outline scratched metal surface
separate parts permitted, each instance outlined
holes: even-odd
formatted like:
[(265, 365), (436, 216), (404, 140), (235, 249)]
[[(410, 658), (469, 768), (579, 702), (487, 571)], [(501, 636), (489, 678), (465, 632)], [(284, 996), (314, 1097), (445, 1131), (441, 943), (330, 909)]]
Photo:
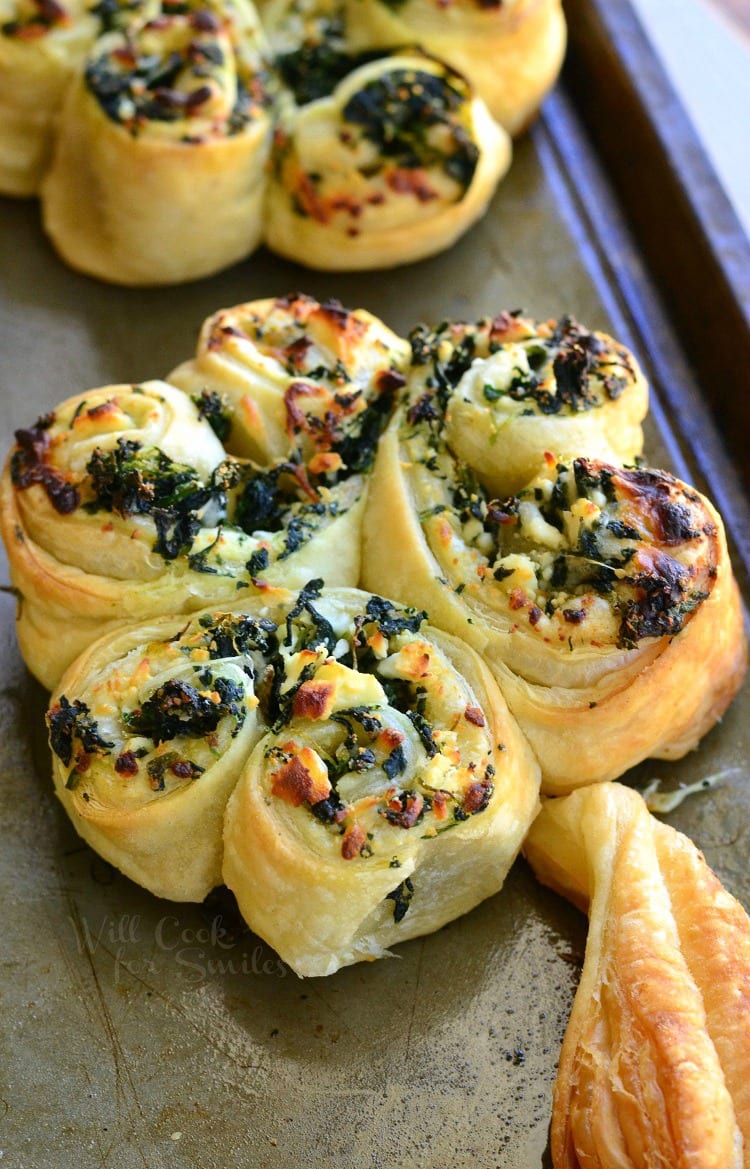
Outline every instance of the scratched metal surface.
[[(544, 1165), (554, 1068), (583, 952), (584, 919), (536, 884), (520, 862), (500, 894), (436, 935), (401, 946), (398, 959), (349, 969), (326, 980), (300, 981), (239, 923), (227, 898), (219, 893), (203, 906), (176, 906), (154, 899), (83, 848), (52, 796), (42, 724), (45, 695), (26, 673), (14, 643), (12, 597), (0, 593), (0, 632), (3, 668), (0, 701), (2, 932), (0, 1146), (3, 1163), (21, 1169), (125, 1169), (336, 1166), (532, 1169)], [(667, 375), (693, 407), (695, 390), (680, 360), (679, 343), (662, 325), (646, 284), (636, 279), (636, 305), (616, 287), (618, 271), (640, 272), (601, 189), (594, 213), (576, 201), (572, 179), (587, 168), (589, 192), (598, 182), (563, 99), (557, 98), (518, 154), (486, 220), (450, 254), (392, 274), (340, 277), (316, 275), (261, 255), (214, 279), (172, 290), (130, 291), (98, 285), (63, 268), (42, 241), (35, 204), (0, 201), (0, 441), (7, 450), (12, 432), (72, 393), (100, 384), (159, 376), (190, 354), (201, 319), (222, 305), (298, 289), (367, 307), (404, 332), (414, 323), (520, 306), (537, 316), (570, 311), (592, 326), (610, 328), (637, 347), (658, 345), (650, 371)], [(726, 771), (722, 786), (683, 805), (670, 819), (696, 839), (730, 888), (750, 906), (748, 871), (750, 724), (747, 687), (723, 723), (688, 760), (676, 765), (643, 765), (634, 780), (660, 775), (671, 783)], [(657, 397), (647, 439), (651, 461), (702, 474), (683, 443), (680, 419), (667, 417)], [(727, 489), (720, 468), (713, 487)], [(706, 422), (706, 450), (715, 448)]]

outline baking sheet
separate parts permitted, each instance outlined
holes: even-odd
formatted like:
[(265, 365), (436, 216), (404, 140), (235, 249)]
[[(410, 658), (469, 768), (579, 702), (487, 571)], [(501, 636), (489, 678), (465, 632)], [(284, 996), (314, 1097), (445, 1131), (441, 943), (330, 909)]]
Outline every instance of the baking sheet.
[[(0, 692), (3, 935), (0, 1022), (3, 1043), (0, 1146), (4, 1163), (22, 1169), (126, 1169), (337, 1166), (533, 1169), (548, 1164), (546, 1146), (555, 1065), (583, 955), (586, 922), (578, 913), (537, 884), (519, 861), (501, 893), (434, 935), (399, 946), (397, 958), (343, 970), (328, 979), (300, 980), (242, 925), (227, 894), (218, 892), (203, 907), (159, 902), (83, 847), (52, 795), (42, 724), (46, 696), (23, 668), (14, 640), (12, 595), (0, 596), (3, 677)], [(416, 323), (522, 307), (537, 318), (569, 312), (634, 344), (640, 358), (655, 334), (640, 330), (610, 275), (633, 258), (613, 253), (625, 236), (604, 237), (569, 195), (579, 160), (574, 140), (560, 153), (559, 118), (570, 115), (556, 98), (531, 136), (517, 146), (515, 163), (485, 219), (451, 253), (389, 274), (334, 276), (311, 273), (261, 253), (218, 277), (182, 288), (141, 291), (106, 287), (66, 270), (42, 240), (36, 203), (0, 201), (0, 436), (5, 451), (14, 431), (72, 394), (97, 385), (161, 376), (192, 352), (203, 317), (220, 307), (297, 289), (370, 309), (401, 333)], [(746, 870), (750, 827), (748, 686), (698, 753), (677, 764), (645, 763), (631, 778), (638, 783), (659, 775), (670, 785), (721, 772), (722, 785), (685, 803), (668, 818), (694, 838), (730, 889), (750, 906), (750, 877)], [(694, 395), (676, 338), (664, 330), (649, 368), (670, 377), (669, 398), (657, 396), (646, 439), (650, 461), (702, 477), (713, 467), (692, 463), (679, 417), (667, 414), (676, 394)], [(641, 310), (654, 294), (645, 281), (637, 288)], [(705, 429), (706, 451), (716, 450), (714, 433)]]

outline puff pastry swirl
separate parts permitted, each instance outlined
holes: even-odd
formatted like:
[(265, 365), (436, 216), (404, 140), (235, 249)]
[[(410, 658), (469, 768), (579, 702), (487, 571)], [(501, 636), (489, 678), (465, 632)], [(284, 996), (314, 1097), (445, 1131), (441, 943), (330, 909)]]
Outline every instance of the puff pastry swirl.
[(163, 618), (102, 638), (75, 661), (52, 697), (47, 716), (56, 791), (79, 834), (104, 858), (156, 895), (175, 900), (202, 900), (221, 880), (222, 828), (225, 805), (247, 755), (266, 728), (257, 693), (274, 652), (276, 624), (269, 616), (266, 598), (247, 599), (241, 613), (207, 612), (192, 618)]
[(324, 975), (359, 960), (376, 958), (397, 942), (432, 931), (499, 889), (537, 806), (538, 768), (488, 671), (469, 647), (423, 623), (425, 614), (361, 592), (319, 589), (314, 581), (287, 616), (277, 687), (277, 714), (271, 732), (257, 745), (229, 802), (225, 828), (224, 879), (235, 894), (246, 921), (301, 975)]
[(410, 353), (408, 344), (366, 310), (347, 310), (336, 300), (319, 301), (310, 296), (299, 294), (255, 301), (219, 311), (204, 321), (195, 357), (168, 374), (168, 380), (189, 394), (212, 394), (225, 402), (228, 411), (225, 445), (233, 453), (266, 462), (293, 456), (302, 460), (312, 474), (360, 471), (371, 467), (378, 437), (388, 417), (396, 394), (403, 386)]
[(562, 1049), (554, 1098), (551, 1140), (554, 1169), (649, 1169), (658, 1165), (696, 1169), (746, 1169), (750, 1162), (750, 921), (739, 903), (729, 895), (689, 839), (651, 817), (640, 795), (617, 783), (578, 791), (560, 800), (546, 801), (526, 840), (525, 850), (538, 878), (589, 911), (589, 934), (581, 979)]
[(417, 411), (398, 416), (380, 444), (364, 528), (363, 579), (368, 588), (390, 587), (392, 595), (426, 606), (435, 622), (466, 640), (486, 656), (515, 715), (540, 759), (546, 791), (563, 792), (580, 784), (614, 778), (645, 757), (677, 758), (694, 747), (721, 715), (740, 684), (748, 660), (739, 595), (731, 569), (721, 520), (709, 501), (664, 471), (627, 469), (583, 457), (560, 464), (549, 455), (539, 476), (514, 497), (491, 499), (466, 464), (459, 462), (435, 436), (431, 414)]
[(298, 106), (291, 102), (276, 132), (266, 202), (266, 242), (273, 251), (307, 266), (337, 270), (380, 268), (422, 259), (452, 245), (485, 211), (497, 184), (511, 162), (510, 142), (465, 78), (436, 59), (405, 50), (359, 66), (332, 87), (330, 94)]
[(116, 283), (142, 285), (185, 281), (208, 275), (248, 255), (260, 243), (265, 169), (271, 138), (273, 90), (263, 32), (251, 0), (189, 0), (175, 9), (166, 2), (159, 14), (101, 38), (92, 49), (83, 75), (73, 84), (63, 111), (53, 161), (42, 187), (44, 227), (66, 262), (86, 273)]
[(20, 432), (0, 484), (0, 514), (14, 585), (21, 596), (17, 635), (28, 666), (44, 685), (51, 689), (72, 659), (103, 632), (162, 614), (187, 613), (213, 603), (228, 602), (281, 583), (294, 589), (324, 570), (332, 583), (355, 584), (358, 576), (360, 528), (364, 498), (362, 477), (355, 475), (334, 484), (314, 483), (300, 465), (284, 461), (265, 468), (228, 457), (197, 405), (178, 389), (158, 381), (136, 386), (104, 386), (67, 401), (28, 430)]
[(444, 323), (434, 330), (419, 325), (411, 334), (412, 356), (408, 393), (414, 416), (429, 414), (433, 431), (437, 428), (452, 452), (471, 467), (491, 494), (502, 496), (522, 489), (536, 473), (546, 450), (563, 459), (586, 455), (626, 464), (642, 453), (643, 437), (641, 423), (648, 409), (648, 386), (634, 355), (623, 345), (604, 333), (589, 330), (569, 316), (537, 323), (515, 312), (505, 312), (471, 323)]
[(36, 195), (51, 156), (58, 112), (68, 87), (82, 66), (86, 53), (100, 32), (100, 20), (83, 0), (0, 0), (0, 193), (21, 196)]

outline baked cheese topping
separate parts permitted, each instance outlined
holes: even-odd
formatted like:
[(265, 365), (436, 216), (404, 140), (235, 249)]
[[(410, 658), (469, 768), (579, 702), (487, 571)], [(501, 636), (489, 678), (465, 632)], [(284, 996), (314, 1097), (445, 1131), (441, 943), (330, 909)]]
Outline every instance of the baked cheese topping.
[[(455, 461), (445, 449), (414, 460), (423, 529), (449, 588), (494, 609), (512, 629), (520, 629), (546, 642), (567, 644), (570, 648), (615, 646), (630, 650), (649, 638), (670, 637), (679, 632), (712, 590), (716, 569), (716, 526), (699, 495), (665, 472), (641, 468), (619, 468), (588, 458), (558, 464), (550, 455), (540, 476), (518, 495), (502, 500), (490, 498), (467, 467)], [(406, 445), (416, 455), (416, 442)]]
[(282, 646), (283, 676), (275, 682), (279, 715), (265, 744), (265, 785), (280, 814), (296, 816), (299, 831), (314, 832), (318, 849), (346, 860), (372, 857), (398, 868), (416, 840), (429, 839), (485, 810), (492, 799), (494, 769), (488, 758), (493, 748), (476, 698), (441, 649), (419, 632), (425, 615), (372, 595), (363, 611), (343, 621), (318, 599), (320, 582), (310, 582), (290, 616)]

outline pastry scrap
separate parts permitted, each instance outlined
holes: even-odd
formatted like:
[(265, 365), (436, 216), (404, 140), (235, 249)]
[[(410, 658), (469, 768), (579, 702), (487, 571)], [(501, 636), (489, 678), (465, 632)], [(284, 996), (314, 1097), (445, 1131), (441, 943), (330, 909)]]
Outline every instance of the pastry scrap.
[(409, 345), (364, 309), (349, 311), (333, 299), (321, 303), (309, 295), (298, 295), (255, 301), (219, 311), (204, 321), (195, 357), (167, 375), (170, 382), (190, 394), (224, 402), (227, 410), (224, 443), (230, 451), (265, 463), (294, 456), (304, 462), (311, 473), (370, 470), (379, 436), (389, 416), (397, 392), (403, 387), (410, 354)]
[(665, 471), (623, 467), (585, 457), (560, 461), (548, 454), (536, 479), (512, 496), (495, 498), (483, 487), (471, 467), (456, 458), (442, 437), (440, 415), (420, 399), (407, 412), (400, 411), (381, 442), (372, 480), (364, 528), (363, 581), (369, 589), (389, 587), (392, 596), (425, 606), (435, 623), (465, 639), (485, 656), (542, 766), (544, 790), (561, 793), (581, 784), (615, 778), (647, 756), (675, 759), (694, 748), (727, 707), (745, 675), (747, 652), (739, 593), (731, 569), (722, 522), (709, 500)]
[(17, 628), (21, 649), (30, 670), (50, 689), (71, 661), (101, 634), (160, 615), (186, 613), (280, 586), (297, 588), (324, 569), (331, 583), (355, 584), (358, 579), (364, 486), (362, 475), (353, 475), (328, 484), (323, 476), (314, 481), (298, 463), (283, 460), (264, 467), (228, 456), (202, 412), (203, 404), (164, 382), (102, 387), (68, 400), (29, 429), (20, 432), (0, 482), (0, 520), (20, 605)]
[(589, 934), (581, 979), (563, 1044), (554, 1098), (551, 1141), (554, 1169), (666, 1166), (695, 1169), (746, 1169), (750, 1162), (750, 921), (739, 903), (728, 894), (689, 839), (651, 817), (640, 795), (616, 783), (579, 790), (563, 799), (546, 801), (527, 838), (524, 850), (538, 878), (589, 912)]
[(487, 669), (469, 647), (425, 624), (425, 614), (361, 592), (320, 589), (320, 580), (305, 588), (287, 616), (274, 683), (274, 718), (271, 730), (257, 745), (227, 806), (223, 874), (250, 926), (300, 975), (326, 975), (345, 965), (383, 955), (392, 944), (435, 930), (499, 889), (537, 807), (538, 768)]
[(402, 50), (361, 65), (337, 82), (335, 68), (325, 94), (304, 104), (289, 103), (276, 130), (266, 202), (266, 242), (273, 251), (312, 268), (342, 270), (388, 267), (421, 259), (449, 247), (483, 214), (498, 183), (510, 164), (510, 139), (491, 117), (466, 78), (442, 62), (415, 51)]
[(492, 114), (510, 134), (518, 134), (528, 125), (557, 76), (562, 63), (566, 42), (566, 27), (560, 0), (505, 0), (488, 3), (484, 0), (410, 0), (395, 4), (385, 0), (348, 0), (347, 8), (353, 46), (396, 45), (406, 42), (418, 43), (470, 78)]
[(271, 143), (275, 84), (259, 19), (250, 0), (165, 0), (158, 12), (102, 37), (91, 50), (83, 72), (70, 89), (62, 114), (53, 161), (42, 187), (44, 226), (66, 262), (87, 274), (118, 283), (140, 285), (174, 283), (208, 275), (248, 255), (261, 242), (265, 170)]

